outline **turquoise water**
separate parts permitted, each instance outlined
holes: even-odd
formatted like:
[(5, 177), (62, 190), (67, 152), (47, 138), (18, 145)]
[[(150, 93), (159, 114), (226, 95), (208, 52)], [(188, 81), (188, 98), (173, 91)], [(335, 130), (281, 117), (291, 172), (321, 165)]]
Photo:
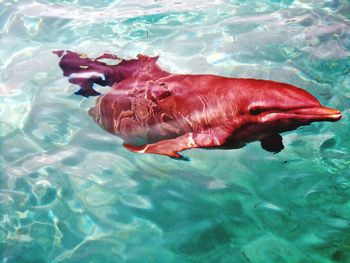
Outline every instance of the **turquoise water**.
[[(350, 38), (350, 3), (345, 0), (324, 1), (318, 0), (208, 1), (161, 1), (23, 0), (0, 0), (0, 110), (1, 114), (0, 263), (84, 262), (226, 262), (350, 262)], [(314, 94), (325, 105), (343, 111), (343, 119), (335, 123), (318, 123), (284, 134), (285, 150), (275, 155), (262, 150), (258, 142), (237, 150), (207, 150), (195, 149), (184, 152), (191, 162), (178, 161), (162, 156), (134, 154), (124, 149), (120, 139), (102, 130), (87, 114), (88, 108), (94, 104), (95, 98), (88, 99), (72, 94), (78, 89), (63, 77), (56, 57), (51, 52), (60, 49), (69, 49), (94, 56), (109, 51), (130, 59), (140, 53), (160, 56), (159, 64), (165, 69), (177, 73), (207, 73), (235, 77), (261, 78), (290, 83), (303, 88)]]

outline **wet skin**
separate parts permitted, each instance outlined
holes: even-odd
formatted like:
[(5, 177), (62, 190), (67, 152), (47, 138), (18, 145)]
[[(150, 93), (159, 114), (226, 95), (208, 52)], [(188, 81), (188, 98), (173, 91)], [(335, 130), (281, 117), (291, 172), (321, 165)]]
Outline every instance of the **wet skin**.
[[(111, 90), (97, 98), (96, 106), (90, 109), (89, 113), (96, 122), (107, 131), (116, 135), (124, 140), (124, 146), (129, 150), (142, 153), (160, 154), (176, 158), (183, 158), (178, 152), (192, 148), (239, 148), (252, 141), (261, 141), (262, 148), (275, 153), (283, 149), (282, 138), (279, 134), (317, 121), (338, 121), (341, 117), (341, 113), (337, 110), (322, 106), (314, 96), (302, 89), (288, 84), (265, 80), (230, 78), (212, 75), (181, 75), (168, 73), (160, 68), (156, 63), (158, 57), (153, 58), (138, 54), (138, 59), (122, 60), (112, 54), (105, 54), (95, 60), (70, 51), (57, 51), (56, 53), (61, 59), (59, 64), (66, 76), (70, 77), (69, 81), (82, 87), (76, 94), (87, 96), (100, 95), (93, 88), (94, 83), (104, 86), (112, 86)], [(104, 58), (120, 60), (118, 64), (108, 65), (100, 60)]]

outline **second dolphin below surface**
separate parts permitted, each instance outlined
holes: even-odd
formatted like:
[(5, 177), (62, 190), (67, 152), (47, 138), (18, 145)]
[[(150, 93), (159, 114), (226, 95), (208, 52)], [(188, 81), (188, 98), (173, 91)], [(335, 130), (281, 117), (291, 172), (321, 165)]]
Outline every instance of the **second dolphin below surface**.
[[(158, 57), (149, 57), (142, 55), (138, 55), (137, 59), (126, 60), (110, 54), (105, 54), (97, 58), (93, 59), (71, 51), (55, 51), (61, 59), (59, 64), (65, 76), (69, 77), (69, 81), (80, 86), (80, 90), (75, 93), (86, 97), (100, 94), (92, 88), (95, 83), (104, 86), (112, 86), (110, 90), (98, 98), (95, 107), (90, 108), (89, 113), (96, 122), (107, 131), (116, 135), (124, 140), (124, 146), (131, 151), (143, 153), (159, 154), (177, 158), (183, 158), (178, 152), (192, 148), (239, 148), (252, 141), (261, 141), (262, 148), (275, 153), (283, 149), (282, 138), (279, 134), (313, 122), (322, 121), (336, 121), (341, 118), (341, 114), (338, 110), (322, 106), (316, 98), (306, 91), (292, 85), (266, 80), (231, 78), (209, 75), (172, 74), (161, 69), (156, 63)], [(110, 65), (102, 61), (102, 59), (121, 60), (118, 64)]]

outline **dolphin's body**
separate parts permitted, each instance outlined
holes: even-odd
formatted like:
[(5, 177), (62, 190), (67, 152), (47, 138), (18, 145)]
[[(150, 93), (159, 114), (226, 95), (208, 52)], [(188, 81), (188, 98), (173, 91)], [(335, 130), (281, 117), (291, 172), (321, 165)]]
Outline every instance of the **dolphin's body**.
[[(58, 51), (57, 53), (61, 58), (60, 64), (65, 76), (70, 76), (70, 82), (80, 85), (81, 89), (76, 93), (84, 96), (95, 95), (99, 94), (91, 88), (95, 83), (105, 86), (112, 86), (112, 89), (97, 99), (96, 106), (90, 109), (89, 113), (98, 124), (106, 130), (122, 138), (125, 142), (124, 146), (131, 151), (164, 155), (177, 158), (183, 158), (178, 152), (192, 148), (238, 148), (250, 142), (260, 140), (263, 148), (269, 151), (278, 152), (283, 149), (282, 138), (279, 133), (318, 121), (338, 121), (341, 117), (341, 113), (337, 110), (322, 106), (314, 96), (304, 90), (288, 84), (265, 80), (229, 78), (212, 75), (181, 75), (168, 73), (160, 68), (156, 63), (157, 58), (151, 58), (139, 54), (138, 59), (128, 60), (122, 60), (118, 65), (108, 65), (103, 62), (85, 57), (73, 52)], [(120, 59), (104, 53), (104, 57), (115, 59)]]

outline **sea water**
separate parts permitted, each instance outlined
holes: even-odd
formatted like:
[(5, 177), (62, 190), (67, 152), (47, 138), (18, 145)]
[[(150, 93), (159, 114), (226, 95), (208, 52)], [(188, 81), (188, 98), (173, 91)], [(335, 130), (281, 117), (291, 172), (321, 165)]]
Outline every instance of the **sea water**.
[[(0, 242), (0, 262), (11, 263), (75, 262), (79, 263), (156, 262), (262, 262), (350, 262), (350, 3), (346, 0), (290, 0), (232, 1), (122, 0), (0, 0), (0, 111), (1, 115)], [(317, 123), (283, 134), (285, 149), (277, 155), (264, 151), (257, 141), (237, 150), (214, 150), (192, 149), (183, 153), (190, 158), (189, 162), (175, 160), (162, 156), (131, 153), (122, 147), (122, 140), (101, 129), (86, 113), (97, 98), (85, 98), (73, 94), (78, 88), (67, 81), (58, 66), (58, 58), (51, 51), (65, 49), (88, 54), (93, 58), (107, 51), (126, 58), (134, 58), (137, 54), (160, 55), (159, 64), (165, 69), (174, 73), (205, 74), (266, 79), (285, 82), (304, 88), (313, 94), (325, 105), (342, 111), (343, 119), (335, 123)], [(96, 87), (102, 92), (107, 89)]]

